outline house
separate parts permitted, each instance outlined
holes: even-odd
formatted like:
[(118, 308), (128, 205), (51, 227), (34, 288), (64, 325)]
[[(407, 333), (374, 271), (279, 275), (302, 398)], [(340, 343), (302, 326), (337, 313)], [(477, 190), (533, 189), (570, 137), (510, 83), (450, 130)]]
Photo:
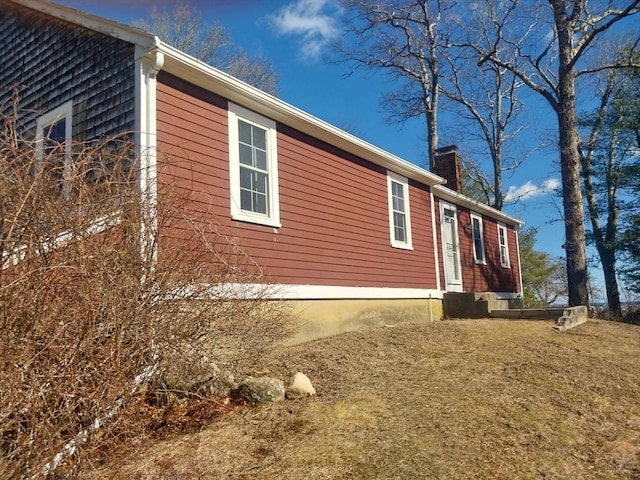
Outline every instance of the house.
[(12, 94), (18, 91), (23, 113), (22, 124), (38, 138), (46, 131), (62, 140), (84, 140), (131, 131), (140, 157), (138, 181), (141, 189), (153, 198), (159, 185), (171, 184), (205, 193), (217, 218), (277, 284), (273, 298), (291, 300), (304, 322), (302, 336), (318, 336), (363, 325), (441, 318), (445, 293), (457, 292), (490, 295), (507, 300), (519, 299), (522, 292), (518, 243), (520, 221), (458, 193), (459, 158), (455, 147), (440, 151), (441, 176), (418, 167), (197, 60), (145, 32), (52, 3), (35, 0), (0, 0), (0, 106), (6, 106)]

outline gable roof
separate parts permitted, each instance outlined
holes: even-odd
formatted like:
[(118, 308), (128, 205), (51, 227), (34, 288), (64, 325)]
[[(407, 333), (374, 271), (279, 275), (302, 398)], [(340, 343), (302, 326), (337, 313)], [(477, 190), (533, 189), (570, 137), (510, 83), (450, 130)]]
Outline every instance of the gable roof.
[(146, 55), (162, 58), (162, 70), (275, 120), (352, 154), (406, 177), (435, 188), (437, 196), (518, 227), (522, 226), (522, 222), (501, 212), (442, 186), (447, 182), (441, 177), (357, 137), (254, 87), (191, 56), (162, 41), (156, 36), (141, 29), (126, 25), (52, 2), (39, 0), (0, 0), (0, 4), (8, 1), (136, 45), (146, 51)]

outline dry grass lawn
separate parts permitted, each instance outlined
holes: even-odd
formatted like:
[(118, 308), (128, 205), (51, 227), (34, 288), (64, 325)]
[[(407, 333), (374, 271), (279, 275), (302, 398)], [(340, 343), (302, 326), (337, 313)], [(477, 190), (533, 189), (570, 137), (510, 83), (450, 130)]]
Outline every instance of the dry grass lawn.
[(631, 479), (640, 479), (640, 327), (594, 320), (564, 333), (553, 331), (551, 322), (531, 321), (471, 320), (391, 327), (350, 333), (279, 350), (267, 367), (270, 375), (284, 378), (298, 370), (309, 375), (320, 396), (257, 408), (243, 408), (222, 416), (196, 432), (145, 442), (131, 453), (111, 461), (90, 475), (95, 478), (140, 479)]

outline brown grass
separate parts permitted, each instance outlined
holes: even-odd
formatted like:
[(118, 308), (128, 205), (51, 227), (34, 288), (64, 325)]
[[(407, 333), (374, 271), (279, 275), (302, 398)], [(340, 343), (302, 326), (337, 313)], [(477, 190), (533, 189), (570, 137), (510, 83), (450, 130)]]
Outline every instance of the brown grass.
[(135, 453), (112, 461), (93, 475), (123, 479), (336, 479), (347, 478), (370, 479), (639, 479), (640, 471), (640, 327), (595, 320), (563, 334), (553, 330), (551, 322), (482, 320), (478, 321), (447, 321), (431, 325), (409, 325), (350, 333), (297, 346), (283, 348), (268, 366), (271, 375), (284, 376), (298, 370), (308, 373), (320, 396), (227, 414), (200, 431), (142, 444)]

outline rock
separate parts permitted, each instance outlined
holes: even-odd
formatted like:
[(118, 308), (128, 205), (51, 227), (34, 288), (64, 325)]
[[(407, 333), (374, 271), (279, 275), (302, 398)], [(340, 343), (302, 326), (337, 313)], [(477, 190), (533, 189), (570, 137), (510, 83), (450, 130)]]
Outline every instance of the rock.
[(290, 380), (289, 384), (286, 389), (286, 397), (291, 399), (310, 396), (316, 395), (316, 392), (309, 378), (304, 374), (298, 371)]
[(285, 390), (283, 381), (278, 379), (267, 377), (252, 377), (250, 376), (240, 383), (232, 393), (233, 398), (240, 399), (252, 404), (261, 404), (275, 402), (284, 400), (285, 396)]

